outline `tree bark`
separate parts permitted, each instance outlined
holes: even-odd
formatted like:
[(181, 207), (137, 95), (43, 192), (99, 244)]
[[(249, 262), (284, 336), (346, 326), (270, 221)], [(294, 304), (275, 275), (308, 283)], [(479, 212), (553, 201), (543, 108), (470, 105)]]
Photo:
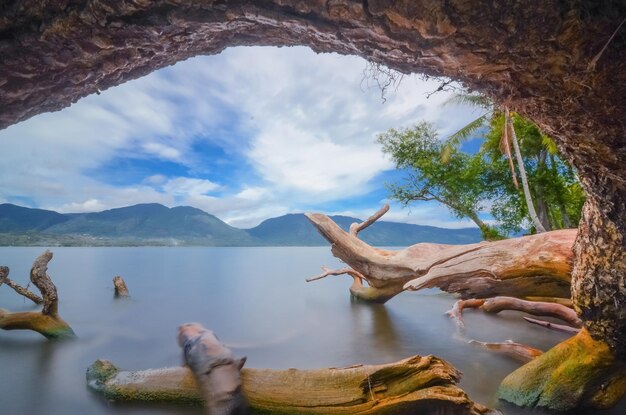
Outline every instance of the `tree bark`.
[(333, 255), (340, 259), (365, 278), (369, 284), (372, 292), (380, 292), (382, 297), (389, 299), (406, 289), (415, 290), (430, 287), (437, 287), (443, 290), (460, 294), (462, 298), (477, 297), (491, 297), (498, 295), (522, 297), (527, 296), (558, 297), (570, 298), (570, 274), (573, 255), (571, 248), (576, 234), (576, 230), (563, 230), (512, 239), (466, 245), (451, 245), (420, 243), (399, 251), (391, 251), (374, 248), (344, 231), (327, 216), (320, 214), (305, 214), (323, 236), (331, 243)]
[[(360, 365), (339, 369), (335, 368), (307, 370), (290, 369), (286, 370), (252, 369), (242, 368), (243, 391), (252, 410), (259, 413), (284, 414), (336, 414), (391, 415), (428, 414), (475, 415), (490, 412), (487, 408), (475, 403), (456, 385), (461, 374), (446, 362), (434, 356), (414, 356), (398, 362), (382, 365)], [(192, 373), (187, 367), (156, 369), (134, 372), (122, 371), (108, 361), (98, 360), (87, 371), (88, 386), (113, 401), (155, 401), (194, 404), (202, 404), (202, 396)]]
[(53, 255), (51, 251), (47, 250), (36, 258), (30, 272), (30, 280), (39, 290), (43, 297), (43, 307), (41, 312), (24, 312), (12, 313), (4, 309), (0, 309), (0, 329), (9, 330), (20, 330), (24, 329), (36, 331), (49, 339), (54, 339), (72, 338), (76, 335), (71, 328), (58, 314), (58, 299), (56, 287), (47, 273), (47, 266)]
[(43, 304), (43, 299), (34, 293), (16, 283), (9, 278), (8, 277), (10, 271), (8, 267), (4, 266), (0, 266), (0, 286), (3, 284), (7, 285), (19, 294), (29, 299), (36, 304)]

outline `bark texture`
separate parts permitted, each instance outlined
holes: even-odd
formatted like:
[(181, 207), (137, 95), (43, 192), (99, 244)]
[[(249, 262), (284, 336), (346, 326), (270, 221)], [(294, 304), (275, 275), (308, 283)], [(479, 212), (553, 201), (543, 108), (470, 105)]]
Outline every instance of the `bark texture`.
[[(333, 255), (352, 267), (343, 271), (351, 274), (357, 285), (364, 279), (369, 285), (366, 295), (358, 297), (369, 301), (384, 302), (406, 289), (415, 290), (428, 287), (437, 287), (443, 290), (460, 294), (463, 298), (474, 297), (486, 298), (498, 295), (513, 296), (569, 297), (571, 264), (573, 257), (572, 247), (576, 234), (576, 230), (560, 230), (520, 238), (465, 245), (451, 245), (420, 243), (399, 251), (382, 250), (369, 245), (343, 230), (327, 216), (322, 214), (305, 214), (323, 236), (331, 243)], [(358, 291), (353, 283), (351, 290), (354, 296)], [(332, 272), (325, 275), (338, 275)], [(309, 279), (318, 279), (323, 275)]]
[[(246, 368), (242, 369), (243, 391), (250, 406), (255, 413), (288, 414), (336, 414), (390, 415), (429, 414), (472, 415), (488, 413), (488, 409), (474, 402), (460, 389), (456, 386), (460, 373), (446, 362), (433, 356), (415, 356), (401, 361), (384, 365), (369, 366), (359, 365), (346, 368), (335, 368), (308, 370), (289, 369), (285, 370), (253, 369)], [(108, 361), (98, 360), (87, 370), (87, 380), (89, 387), (103, 394), (107, 399), (117, 401), (154, 401), (197, 404), (203, 403), (200, 390), (190, 369), (186, 367), (155, 369), (133, 372), (122, 371)]]
[(626, 362), (619, 360), (605, 342), (593, 340), (587, 330), (583, 329), (580, 333), (556, 346), (506, 377), (500, 386), (498, 396), (503, 399), (521, 406), (543, 407), (561, 411), (587, 407), (600, 409), (613, 407), (626, 393)]
[[(50, 339), (72, 338), (76, 336), (71, 328), (58, 314), (58, 299), (56, 287), (47, 273), (48, 262), (52, 259), (53, 255), (51, 251), (47, 250), (34, 260), (30, 273), (30, 280), (39, 290), (43, 297), (43, 307), (41, 312), (20, 312), (12, 313), (4, 309), (0, 309), (0, 329), (9, 330), (32, 330), (37, 332)], [(8, 268), (4, 267), (6, 270), (8, 275)]]

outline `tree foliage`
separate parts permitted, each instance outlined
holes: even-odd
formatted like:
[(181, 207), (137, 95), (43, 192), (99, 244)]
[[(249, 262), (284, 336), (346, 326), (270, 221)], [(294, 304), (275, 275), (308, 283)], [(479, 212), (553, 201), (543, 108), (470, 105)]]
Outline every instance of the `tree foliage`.
[[(390, 155), (398, 168), (407, 172), (403, 182), (390, 184), (391, 197), (407, 205), (415, 201), (437, 201), (447, 206), (456, 217), (472, 219), (480, 229), (485, 239), (494, 239), (529, 228), (528, 211), (522, 191), (513, 184), (509, 162), (501, 150), (502, 133), (505, 121), (502, 113), (494, 111), (489, 115), (480, 116), (481, 122), (472, 123), (462, 135), (454, 135), (446, 140), (441, 140), (432, 125), (422, 122), (411, 128), (398, 130), (391, 129), (377, 137), (384, 152)], [(521, 149), (531, 192), (540, 218), (547, 229), (575, 227), (579, 220), (584, 195), (574, 171), (557, 153), (556, 145), (531, 122), (513, 113), (513, 122)], [(476, 129), (485, 132), (480, 150), (474, 154), (462, 151), (462, 142), (476, 133)], [(486, 213), (495, 219), (496, 225), (488, 225), (482, 218)]]

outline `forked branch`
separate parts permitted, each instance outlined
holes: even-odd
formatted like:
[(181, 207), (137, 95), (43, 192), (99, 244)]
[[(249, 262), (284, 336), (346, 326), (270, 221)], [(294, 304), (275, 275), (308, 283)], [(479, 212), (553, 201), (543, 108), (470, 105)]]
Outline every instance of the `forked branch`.
[(14, 291), (37, 304), (42, 304), (43, 300), (41, 297), (11, 280), (8, 276), (9, 274), (9, 267), (4, 266), (0, 266), (0, 287), (3, 283), (8, 286), (14, 290)]

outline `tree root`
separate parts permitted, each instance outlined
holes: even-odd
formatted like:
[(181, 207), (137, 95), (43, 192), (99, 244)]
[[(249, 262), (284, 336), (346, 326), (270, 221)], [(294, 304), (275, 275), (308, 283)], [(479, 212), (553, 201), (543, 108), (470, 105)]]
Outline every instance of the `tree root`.
[(584, 327), (578, 334), (556, 346), (527, 364), (521, 367), (506, 377), (501, 384), (498, 391), (498, 397), (519, 406), (538, 407), (561, 411), (587, 407), (601, 409), (610, 408), (626, 395), (626, 362), (618, 360), (606, 343), (592, 338)]
[(487, 343), (475, 340), (471, 340), (467, 343), (479, 346), (488, 350), (494, 351), (512, 357), (517, 360), (526, 363), (543, 354), (543, 351), (535, 348), (508, 340), (502, 343)]
[(505, 310), (513, 310), (520, 311), (537, 316), (548, 316), (560, 319), (566, 322), (573, 327), (578, 328), (582, 327), (582, 322), (571, 308), (557, 303), (527, 301), (511, 297), (496, 297), (488, 299), (476, 299), (460, 300), (456, 302), (452, 309), (446, 313), (455, 319), (459, 327), (463, 327), (462, 312), (464, 308), (479, 308), (488, 313), (498, 313)]
[[(418, 413), (428, 414), (475, 415), (489, 413), (488, 409), (471, 401), (463, 391), (455, 385), (461, 374), (446, 362), (433, 356), (415, 356), (392, 364), (372, 366), (359, 365), (340, 369), (334, 368), (310, 370), (289, 369), (285, 370), (253, 369), (242, 368), (243, 390), (249, 405), (255, 413), (288, 414), (363, 414), (407, 415)], [(90, 388), (104, 395), (107, 399), (117, 401), (164, 401), (176, 403), (203, 404), (201, 393), (190, 369), (186, 367), (156, 369), (134, 372), (122, 371), (108, 361), (98, 360), (87, 370), (87, 381)]]

